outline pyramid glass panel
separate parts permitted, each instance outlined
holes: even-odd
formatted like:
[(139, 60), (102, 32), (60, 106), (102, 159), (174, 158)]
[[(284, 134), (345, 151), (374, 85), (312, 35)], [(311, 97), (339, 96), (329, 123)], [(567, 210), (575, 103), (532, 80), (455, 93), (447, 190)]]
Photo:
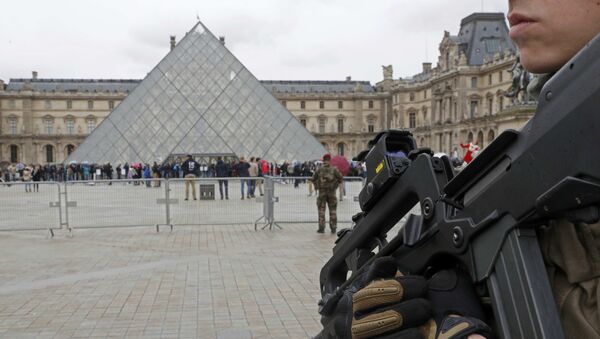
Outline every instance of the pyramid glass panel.
[(295, 160), (310, 160), (320, 158), (326, 150), (271, 94), (202, 23), (198, 23), (159, 63), (146, 77), (85, 140), (65, 161), (87, 161), (95, 163), (160, 162), (174, 155), (182, 154), (256, 156), (273, 161)]

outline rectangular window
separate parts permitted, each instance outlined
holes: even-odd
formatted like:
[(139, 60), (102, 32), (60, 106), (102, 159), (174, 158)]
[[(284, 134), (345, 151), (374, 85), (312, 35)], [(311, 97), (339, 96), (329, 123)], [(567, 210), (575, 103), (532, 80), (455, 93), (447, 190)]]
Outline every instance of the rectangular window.
[(319, 133), (323, 134), (324, 132), (325, 134), (325, 120), (324, 118), (320, 118), (319, 121), (319, 127), (318, 125)]
[(424, 99), (427, 99), (427, 90), (425, 90), (424, 89), (423, 94)]
[(45, 100), (44, 105), (45, 109), (50, 109), (52, 108), (51, 101), (49, 100)]
[(368, 132), (373, 133), (374, 131), (374, 119), (370, 118), (367, 122), (368, 126)]
[(503, 108), (504, 104), (504, 98), (505, 97), (501, 96), (499, 98), (499, 111), (502, 111), (504, 107)]
[(489, 74), (488, 77), (488, 85), (492, 85), (492, 74)]
[(11, 119), (9, 122), (10, 131), (12, 135), (16, 135), (17, 133), (17, 120), (15, 119)]
[(344, 133), (344, 119), (342, 118), (338, 118), (337, 123), (338, 121), (338, 127), (337, 125), (338, 133)]
[(89, 100), (88, 103), (88, 109), (93, 109), (94, 107), (94, 102), (91, 100)]
[(16, 100), (12, 99), (10, 100), (9, 101), (9, 108), (12, 109), (16, 109)]
[(493, 111), (493, 98), (489, 98), (488, 101), (488, 114), (491, 115), (492, 115)]
[(306, 119), (303, 118), (301, 119), (300, 120), (301, 125), (305, 127), (306, 129)]
[(67, 134), (71, 135), (74, 134), (74, 121), (70, 119), (66, 121), (66, 128)]
[(110, 100), (108, 103), (109, 109), (112, 110), (114, 109), (115, 105), (114, 106), (114, 101)]
[(282, 102), (281, 100), (281, 103), (283, 107), (287, 108), (287, 101), (283, 100)]
[(14, 145), (11, 145), (10, 148), (10, 152), (11, 162), (14, 163), (18, 162), (18, 146)]
[(370, 100), (368, 104), (369, 109), (373, 109), (374, 107), (374, 101)]
[(301, 101), (300, 103), (301, 109), (305, 109), (306, 107), (306, 103), (305, 101)]
[(338, 101), (338, 109), (343, 109), (343, 101)]
[(471, 80), (471, 88), (477, 88), (478, 84), (477, 85), (478, 80), (477, 82), (477, 77), (472, 77)]
[(409, 96), (409, 101), (411, 101), (411, 102), (415, 100), (415, 95), (414, 93), (410, 93)]
[(500, 71), (498, 74), (499, 78), (499, 82), (503, 82), (503, 71)]
[(70, 100), (69, 99), (66, 103), (67, 109), (72, 109), (72, 101)]
[(477, 114), (478, 106), (478, 101), (471, 101), (470, 106), (470, 118), (474, 118)]
[(48, 135), (52, 135), (53, 133), (53, 121), (49, 119), (48, 119), (46, 120), (45, 121), (46, 126), (46, 131)]
[(95, 128), (95, 121), (93, 120), (88, 120), (87, 123), (88, 134), (92, 133), (92, 132)]
[(324, 109), (325, 107), (324, 101), (320, 101), (319, 103), (319, 107), (320, 109)]

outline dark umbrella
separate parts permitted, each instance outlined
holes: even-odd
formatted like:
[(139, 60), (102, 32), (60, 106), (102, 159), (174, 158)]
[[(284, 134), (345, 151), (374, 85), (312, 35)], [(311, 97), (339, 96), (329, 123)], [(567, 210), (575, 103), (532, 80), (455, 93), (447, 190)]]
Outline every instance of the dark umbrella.
[(331, 159), (331, 165), (336, 168), (341, 172), (341, 174), (345, 176), (348, 175), (350, 169), (350, 165), (347, 159), (341, 155), (337, 155)]

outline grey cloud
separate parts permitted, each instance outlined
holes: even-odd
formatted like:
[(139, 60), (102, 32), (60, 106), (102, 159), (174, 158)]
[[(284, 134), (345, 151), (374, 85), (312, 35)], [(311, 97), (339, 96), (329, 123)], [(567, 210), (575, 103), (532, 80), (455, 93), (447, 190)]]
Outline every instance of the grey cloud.
[[(395, 76), (416, 74), (428, 50), (428, 60), (436, 63), (438, 45), (445, 29), (456, 34), (462, 18), (480, 9), (481, 0), (422, 0), (379, 0), (370, 2), (359, 0), (228, 0), (214, 1), (159, 0), (129, 1), (107, 0), (85, 4), (72, 0), (56, 0), (51, 2), (39, 1), (6, 3), (0, 16), (0, 50), (4, 52), (0, 66), (0, 79), (29, 76), (33, 68), (55, 77), (68, 77), (140, 78), (144, 76), (168, 51), (169, 35), (177, 35), (178, 39), (195, 24), (197, 14), (215, 35), (226, 35), (228, 48), (260, 78), (271, 79), (342, 79), (347, 75), (375, 82), (381, 79), (381, 64), (394, 64)], [(506, 10), (508, 0), (485, 0), (486, 11)]]

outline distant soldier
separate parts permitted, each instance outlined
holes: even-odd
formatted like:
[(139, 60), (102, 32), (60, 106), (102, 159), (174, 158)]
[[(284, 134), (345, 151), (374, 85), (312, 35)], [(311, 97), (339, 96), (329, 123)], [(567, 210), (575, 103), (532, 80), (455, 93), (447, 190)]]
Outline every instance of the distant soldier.
[(331, 166), (330, 162), (331, 158), (331, 154), (325, 154), (323, 157), (323, 165), (315, 173), (312, 178), (315, 188), (318, 192), (317, 202), (319, 219), (319, 226), (318, 233), (324, 233), (325, 227), (325, 214), (326, 204), (328, 205), (330, 217), (330, 225), (331, 233), (336, 233), (337, 217), (336, 209), (337, 205), (336, 190), (342, 182), (343, 178), (340, 172), (336, 168)]

